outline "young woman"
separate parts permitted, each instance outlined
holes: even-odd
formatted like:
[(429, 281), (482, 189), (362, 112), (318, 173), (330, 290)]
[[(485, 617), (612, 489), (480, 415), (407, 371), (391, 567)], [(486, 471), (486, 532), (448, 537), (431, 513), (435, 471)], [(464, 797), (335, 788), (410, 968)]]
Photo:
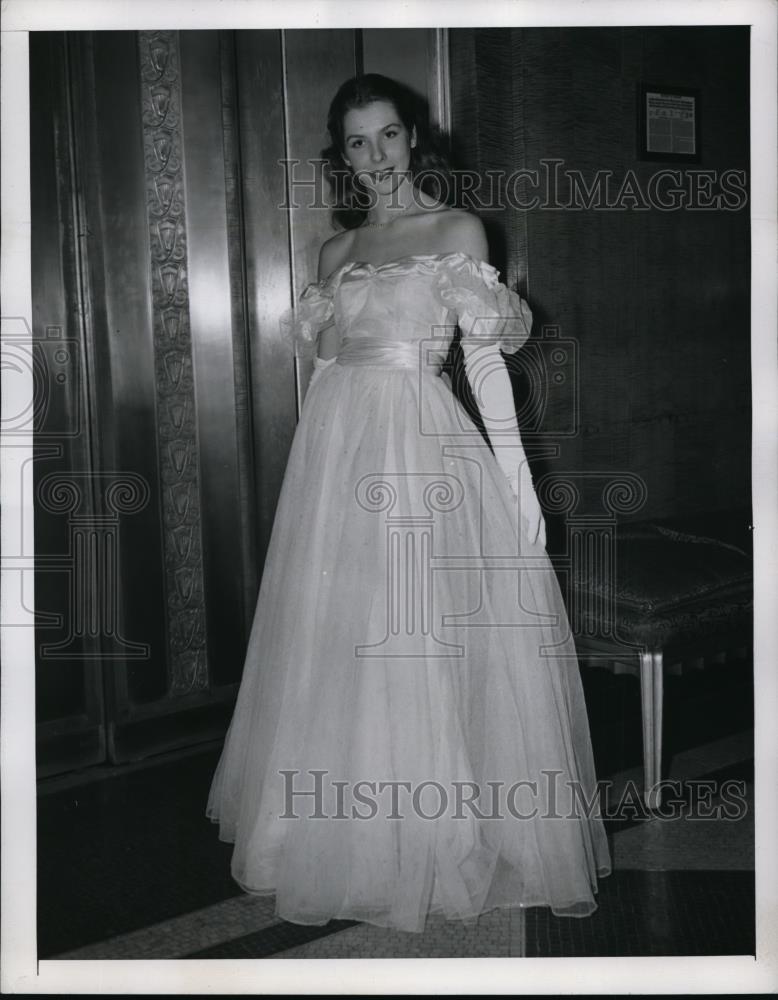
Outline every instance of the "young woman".
[[(317, 347), (314, 370), (292, 446), (267, 556), (238, 699), (206, 811), (234, 847), (232, 875), (248, 893), (274, 893), (281, 918), (311, 925), (343, 917), (411, 931), (422, 931), (428, 913), (466, 921), (500, 906), (550, 906), (557, 915), (585, 916), (596, 908), (597, 878), (611, 871), (607, 840), (594, 803), (596, 786), (589, 730), (576, 656), (558, 584), (545, 550), (544, 525), (521, 443), (509, 378), (500, 353), (517, 351), (529, 334), (529, 308), (489, 264), (483, 226), (475, 216), (445, 204), (445, 165), (429, 150), (429, 131), (408, 90), (383, 76), (367, 75), (345, 82), (331, 104), (331, 176), (345, 176), (336, 217), (345, 227), (321, 247), (318, 281), (306, 287), (290, 321), (295, 337)], [(492, 450), (439, 374), (458, 324), (464, 365)], [(430, 185), (430, 164), (443, 182)]]

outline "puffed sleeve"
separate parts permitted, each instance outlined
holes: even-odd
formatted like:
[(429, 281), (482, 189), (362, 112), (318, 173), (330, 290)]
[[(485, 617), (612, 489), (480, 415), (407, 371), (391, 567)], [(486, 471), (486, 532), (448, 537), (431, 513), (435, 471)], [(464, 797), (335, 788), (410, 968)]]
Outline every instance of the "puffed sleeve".
[(462, 253), (451, 259), (440, 273), (439, 295), (442, 302), (456, 313), (463, 338), (476, 338), (484, 343), (497, 343), (503, 352), (509, 354), (517, 353), (529, 337), (532, 323), (532, 314), (528, 303), (499, 280), (500, 271), (483, 261), (479, 261)]
[(337, 285), (337, 277), (333, 275), (322, 281), (310, 283), (303, 290), (295, 306), (283, 312), (279, 320), (282, 332), (293, 342), (298, 353), (310, 352), (320, 331), (331, 325), (334, 315), (334, 298)]

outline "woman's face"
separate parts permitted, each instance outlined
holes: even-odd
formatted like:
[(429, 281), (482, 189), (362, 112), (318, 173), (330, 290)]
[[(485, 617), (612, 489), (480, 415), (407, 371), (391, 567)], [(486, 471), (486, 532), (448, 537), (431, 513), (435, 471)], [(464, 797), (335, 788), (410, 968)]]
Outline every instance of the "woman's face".
[(416, 144), (415, 128), (410, 135), (403, 124), (393, 104), (383, 101), (376, 101), (362, 108), (349, 110), (344, 117), (344, 158), (364, 187), (382, 194), (388, 194), (397, 187), (410, 163), (411, 150)]

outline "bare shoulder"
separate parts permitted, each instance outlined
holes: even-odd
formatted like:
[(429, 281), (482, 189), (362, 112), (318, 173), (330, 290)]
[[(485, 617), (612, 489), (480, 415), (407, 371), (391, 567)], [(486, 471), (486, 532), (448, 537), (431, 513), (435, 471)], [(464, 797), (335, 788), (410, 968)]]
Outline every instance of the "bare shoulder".
[(318, 267), (318, 280), (322, 281), (329, 277), (335, 270), (348, 260), (355, 233), (355, 230), (344, 230), (331, 237), (323, 243), (320, 249)]
[(441, 222), (445, 230), (445, 239), (446, 243), (476, 259), (488, 262), (489, 258), (488, 243), (484, 226), (482, 220), (471, 212), (461, 209), (451, 209), (442, 214)]

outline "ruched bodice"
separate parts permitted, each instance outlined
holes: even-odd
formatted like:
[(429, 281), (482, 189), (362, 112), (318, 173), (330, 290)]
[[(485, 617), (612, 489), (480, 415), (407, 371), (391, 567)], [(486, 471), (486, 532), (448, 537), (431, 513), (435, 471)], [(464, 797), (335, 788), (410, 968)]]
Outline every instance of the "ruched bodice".
[(379, 338), (383, 341), (417, 341), (429, 338), (439, 340), (443, 355), (457, 324), (463, 335), (477, 337), (485, 342), (499, 342), (502, 350), (509, 354), (517, 351), (529, 336), (532, 316), (527, 303), (500, 281), (498, 269), (461, 252), (437, 254), (412, 254), (379, 264), (356, 261), (347, 262), (322, 281), (309, 284), (304, 290), (296, 307), (284, 314), (282, 320), (298, 344), (312, 343), (320, 330), (334, 322), (342, 338), (352, 341), (363, 337)]
[(430, 295), (430, 286), (436, 287), (439, 281), (439, 258), (414, 258), (390, 262), (381, 266), (359, 263), (346, 265), (335, 280), (334, 307), (334, 319), (343, 337), (379, 337), (391, 340), (417, 340), (429, 337), (433, 329), (444, 327), (450, 310), (439, 295)]

